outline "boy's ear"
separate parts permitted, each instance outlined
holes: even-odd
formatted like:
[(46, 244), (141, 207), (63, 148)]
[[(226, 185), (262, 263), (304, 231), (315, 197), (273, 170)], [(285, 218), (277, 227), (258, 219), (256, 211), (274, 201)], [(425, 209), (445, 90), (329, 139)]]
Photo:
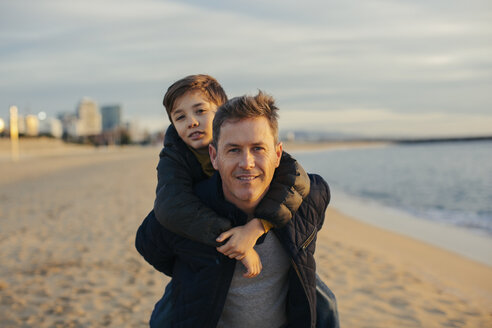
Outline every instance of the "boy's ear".
[(209, 154), (211, 161), (212, 165), (216, 171), (217, 169), (218, 171), (217, 162), (217, 151), (215, 147), (211, 144), (209, 144)]

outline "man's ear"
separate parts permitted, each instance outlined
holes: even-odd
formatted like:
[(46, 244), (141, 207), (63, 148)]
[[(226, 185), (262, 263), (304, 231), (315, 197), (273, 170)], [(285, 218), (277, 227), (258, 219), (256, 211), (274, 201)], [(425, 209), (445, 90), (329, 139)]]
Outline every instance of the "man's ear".
[(218, 171), (217, 162), (217, 151), (215, 147), (211, 144), (209, 144), (209, 154), (211, 161), (212, 165), (216, 171), (217, 169)]
[(282, 142), (280, 142), (275, 146), (276, 158), (276, 166), (277, 168), (280, 164), (281, 156), (282, 156), (283, 148)]

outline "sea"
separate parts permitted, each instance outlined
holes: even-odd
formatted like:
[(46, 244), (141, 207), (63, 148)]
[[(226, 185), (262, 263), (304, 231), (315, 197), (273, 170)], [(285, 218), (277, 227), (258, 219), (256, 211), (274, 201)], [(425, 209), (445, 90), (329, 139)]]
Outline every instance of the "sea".
[(294, 156), (308, 172), (320, 174), (329, 184), (332, 192), (332, 206), (352, 214), (350, 209), (359, 208), (358, 216), (365, 216), (365, 211), (371, 211), (375, 209), (388, 210), (406, 214), (410, 217), (455, 227), (492, 240), (492, 140), (482, 141), (422, 143), (410, 144), (395, 144), (378, 147), (335, 149), (316, 151), (293, 152)]

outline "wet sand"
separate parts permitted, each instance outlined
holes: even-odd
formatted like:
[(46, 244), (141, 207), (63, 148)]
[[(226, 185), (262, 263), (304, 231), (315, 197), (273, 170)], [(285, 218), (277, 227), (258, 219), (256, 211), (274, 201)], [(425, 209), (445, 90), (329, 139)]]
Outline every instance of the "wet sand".
[[(133, 246), (136, 229), (153, 205), (158, 148), (135, 148), (131, 147), (64, 152), (59, 151), (22, 157), (18, 163), (0, 160), (0, 327), (146, 327), (155, 302), (161, 297), (168, 279), (156, 271), (141, 258)], [(377, 228), (345, 216), (330, 208), (327, 212), (325, 225), (318, 238), (316, 254), (319, 274), (338, 297), (342, 327), (492, 327), (492, 268), (410, 238)]]

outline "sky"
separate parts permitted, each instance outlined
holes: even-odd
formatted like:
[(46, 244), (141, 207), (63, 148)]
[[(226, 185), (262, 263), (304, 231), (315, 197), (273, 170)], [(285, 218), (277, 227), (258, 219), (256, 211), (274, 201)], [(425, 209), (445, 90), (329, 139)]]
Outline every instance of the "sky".
[(162, 104), (163, 95), (170, 84), (186, 75), (204, 73), (216, 77), (230, 97), (255, 93), (260, 89), (274, 96), (280, 109), (280, 130), (302, 130), (370, 136), (440, 136), (492, 135), (492, 2), (488, 0), (457, 1), (453, 0), (372, 1), (338, 0), (323, 1), (257, 0), (220, 1), (96, 0), (73, 1), (59, 0), (0, 0), (0, 118), (7, 119), (9, 106), (17, 105), (21, 114), (34, 114), (44, 110), (50, 117), (62, 112), (74, 112), (82, 97), (92, 98), (100, 105), (121, 104), (125, 118), (138, 121), (141, 126), (153, 130), (164, 129), (169, 123)]

